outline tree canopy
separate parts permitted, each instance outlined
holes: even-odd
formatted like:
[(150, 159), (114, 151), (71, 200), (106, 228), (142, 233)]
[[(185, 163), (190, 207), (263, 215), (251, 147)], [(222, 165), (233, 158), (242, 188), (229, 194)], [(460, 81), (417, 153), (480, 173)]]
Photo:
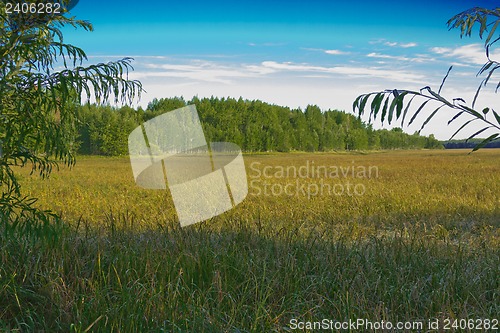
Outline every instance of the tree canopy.
[(249, 100), (230, 98), (193, 98), (187, 101), (180, 97), (154, 99), (145, 110), (140, 108), (136, 110), (128, 106), (120, 107), (86, 104), (78, 108), (78, 114), (81, 121), (77, 126), (78, 132), (79, 152), (83, 154), (112, 155), (128, 155), (127, 139), (130, 132), (142, 123), (163, 113), (191, 104), (196, 105), (207, 141), (222, 141), (235, 142), (246, 152), (259, 152), (276, 151), (280, 152), (297, 151), (334, 151), (380, 149), (401, 149), (442, 148), (440, 142), (432, 136), (428, 137), (404, 133), (399, 127), (392, 130), (375, 130), (354, 115), (336, 110), (321, 110), (317, 105), (309, 105), (303, 110), (298, 108), (294, 109), (282, 106), (270, 104), (259, 100)]
[(140, 82), (128, 80), (127, 75), (131, 67), (131, 58), (126, 58), (113, 62), (84, 66), (87, 56), (83, 50), (75, 46), (64, 42), (61, 28), (68, 25), (89, 31), (93, 29), (91, 23), (68, 16), (68, 12), (58, 15), (54, 13), (6, 13), (6, 0), (0, 0), (0, 185), (2, 189), (2, 195), (0, 199), (0, 219), (22, 218), (23, 214), (36, 212), (32, 208), (33, 200), (21, 197), (20, 188), (11, 166), (31, 164), (32, 170), (46, 177), (60, 160), (70, 165), (74, 163), (76, 128), (76, 120), (75, 106), (80, 104), (83, 98), (95, 98), (98, 102), (112, 99), (117, 102), (129, 102), (141, 92), (142, 88)]

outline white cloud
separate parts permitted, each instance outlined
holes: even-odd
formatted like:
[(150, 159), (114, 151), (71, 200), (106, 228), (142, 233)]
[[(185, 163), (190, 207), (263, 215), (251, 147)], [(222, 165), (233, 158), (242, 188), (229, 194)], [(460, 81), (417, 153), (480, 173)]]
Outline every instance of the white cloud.
[(403, 48), (408, 48), (415, 47), (419, 44), (412, 42), (408, 43), (400, 43), (399, 46)]
[[(431, 51), (444, 57), (449, 58), (456, 58), (466, 63), (478, 65), (483, 65), (487, 60), (484, 48), (482, 44), (470, 44), (454, 48), (442, 47), (435, 47), (431, 48)], [(494, 59), (500, 57), (500, 51), (496, 50), (490, 53), (490, 58)]]
[(352, 53), (348, 51), (344, 51), (336, 49), (330, 49), (330, 50), (319, 48), (309, 48), (303, 47), (300, 49), (309, 51), (322, 52), (331, 55), (348, 55)]
[(266, 61), (262, 63), (263, 67), (280, 71), (308, 72), (323, 73), (342, 75), (349, 77), (354, 77), (377, 78), (400, 82), (424, 83), (425, 76), (405, 71), (390, 69), (384, 69), (368, 67), (337, 66), (333, 67), (315, 66), (307, 64), (298, 64), (287, 62), (280, 63), (272, 61)]
[(387, 46), (392, 47), (409, 48), (418, 46), (419, 45), (415, 42), (406, 42), (408, 43), (396, 42), (388, 41), (384, 39), (377, 39), (379, 40), (374, 40), (369, 43), (372, 44), (378, 44), (382, 43)]
[(272, 75), (276, 77), (286, 77), (295, 76), (299, 78), (310, 77), (335, 77), (375, 79), (382, 79), (395, 82), (425, 83), (425, 76), (418, 73), (395, 69), (388, 69), (372, 66), (354, 66), (350, 65), (340, 66), (325, 66), (302, 63), (267, 61), (254, 64), (230, 63), (202, 60), (193, 60), (183, 63), (174, 63), (170, 61), (166, 63), (162, 61), (136, 64), (136, 71), (130, 72), (130, 78), (141, 80), (147, 79), (176, 78), (181, 82), (191, 81), (198, 82), (209, 82), (230, 85), (242, 79), (263, 79)]
[(372, 53), (367, 54), (367, 57), (376, 58), (388, 59), (402, 61), (411, 61), (411, 59), (403, 56), (395, 56), (377, 53), (376, 52), (372, 52)]
[(130, 78), (139, 80), (147, 78), (177, 78), (205, 82), (214, 82), (226, 84), (232, 84), (234, 79), (241, 78), (245, 78), (258, 77), (270, 73), (270, 71), (264, 71), (260, 68), (251, 66), (243, 67), (239, 65), (231, 65), (214, 62), (199, 60), (191, 60), (188, 64), (154, 63), (150, 63), (142, 64), (142, 69), (130, 73)]
[(411, 58), (410, 57), (400, 56), (395, 56), (373, 52), (366, 55), (367, 57), (376, 58), (395, 60), (399, 61), (414, 62), (422, 63), (426, 62), (430, 62), (436, 60), (433, 58), (431, 58), (427, 55), (423, 55), (421, 54)]
[(351, 53), (349, 52), (339, 50), (327, 50), (323, 51), (327, 54), (334, 55), (347, 55)]

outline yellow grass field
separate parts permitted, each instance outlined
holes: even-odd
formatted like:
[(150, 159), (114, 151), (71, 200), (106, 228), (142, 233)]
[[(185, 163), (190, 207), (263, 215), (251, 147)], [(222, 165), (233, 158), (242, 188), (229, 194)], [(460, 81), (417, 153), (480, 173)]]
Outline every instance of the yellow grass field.
[[(174, 332), (290, 332), (301, 325), (326, 319), (338, 322), (362, 320), (419, 323), (424, 326), (405, 331), (443, 331), (446, 323), (455, 320), (487, 320), (492, 329), (500, 311), (500, 150), (485, 149), (471, 154), (466, 150), (385, 151), (364, 153), (301, 153), (244, 155), (249, 187), (248, 197), (232, 210), (204, 222), (181, 229), (168, 191), (141, 189), (135, 185), (128, 158), (79, 157), (73, 169), (62, 167), (45, 180), (29, 175), (29, 169), (18, 169), (24, 194), (39, 198), (38, 206), (61, 213), (65, 223), (55, 240), (47, 241), (22, 234), (3, 232), (0, 292), (0, 331), (22, 327), (29, 330), (119, 332), (155, 331)], [(439, 322), (440, 330), (432, 330), (428, 326), (433, 319)], [(369, 332), (374, 328), (364, 326), (352, 331)], [(310, 326), (301, 326), (303, 331), (316, 331)]]
[[(449, 151), (410, 151), (378, 152), (365, 154), (305, 153), (244, 155), (250, 192), (247, 199), (235, 209), (205, 223), (206, 227), (219, 224), (235, 216), (242, 217), (252, 225), (257, 218), (268, 223), (266, 227), (274, 228), (278, 225), (294, 225), (303, 221), (319, 225), (356, 222), (372, 225), (376, 221), (385, 224), (427, 223), (432, 226), (438, 224), (453, 228), (476, 228), (480, 226), (493, 225), (500, 219), (500, 150), (483, 150), (469, 155), (469, 150), (453, 150)], [(175, 223), (176, 216), (168, 191), (142, 189), (135, 185), (128, 158), (78, 157), (76, 166), (71, 169), (62, 166), (60, 171), (55, 171), (47, 181), (35, 176), (29, 176), (29, 168), (22, 169), (24, 194), (39, 197), (40, 206), (62, 213), (64, 218), (73, 221), (81, 217), (94, 224), (102, 223), (108, 214), (133, 214), (140, 225)]]

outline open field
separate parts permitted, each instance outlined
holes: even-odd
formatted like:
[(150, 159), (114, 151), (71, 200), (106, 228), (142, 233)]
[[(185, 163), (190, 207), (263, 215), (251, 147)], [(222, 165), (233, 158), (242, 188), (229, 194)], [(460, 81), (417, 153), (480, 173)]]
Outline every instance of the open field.
[[(63, 167), (46, 181), (29, 175), (29, 170), (18, 170), (25, 195), (38, 196), (40, 206), (61, 213), (67, 224), (28, 232), (0, 225), (0, 329), (60, 331), (133, 332), (291, 332), (290, 320), (309, 321), (331, 320), (411, 321), (427, 323), (429, 319), (451, 319), (500, 318), (500, 150), (491, 149), (468, 154), (469, 150), (376, 152), (367, 154), (341, 153), (305, 153), (244, 155), (249, 184), (249, 196), (234, 209), (208, 221), (181, 229), (176, 220), (174, 207), (167, 191), (140, 189), (135, 185), (128, 158), (80, 157), (72, 170)], [(354, 331), (371, 331), (365, 328)]]

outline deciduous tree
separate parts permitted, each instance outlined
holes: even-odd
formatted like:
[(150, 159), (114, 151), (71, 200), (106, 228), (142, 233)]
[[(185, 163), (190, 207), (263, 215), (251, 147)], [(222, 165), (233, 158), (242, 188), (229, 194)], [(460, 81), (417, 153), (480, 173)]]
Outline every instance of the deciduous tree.
[(71, 165), (75, 163), (74, 150), (76, 116), (75, 106), (81, 104), (81, 99), (93, 97), (99, 102), (112, 99), (116, 102), (129, 102), (139, 95), (142, 89), (140, 82), (129, 80), (127, 76), (131, 66), (131, 58), (126, 58), (113, 62), (83, 66), (88, 57), (83, 50), (73, 45), (65, 43), (61, 29), (65, 25), (92, 31), (92, 25), (88, 22), (69, 17), (68, 11), (60, 15), (51, 12), (46, 14), (14, 12), (10, 14), (6, 13), (6, 0), (0, 0), (0, 185), (2, 192), (0, 199), (0, 220), (36, 220), (33, 216), (43, 217), (47, 214), (33, 207), (34, 200), (22, 196), (19, 183), (14, 173), (13, 166), (31, 165), (33, 171), (46, 178), (59, 161)]

